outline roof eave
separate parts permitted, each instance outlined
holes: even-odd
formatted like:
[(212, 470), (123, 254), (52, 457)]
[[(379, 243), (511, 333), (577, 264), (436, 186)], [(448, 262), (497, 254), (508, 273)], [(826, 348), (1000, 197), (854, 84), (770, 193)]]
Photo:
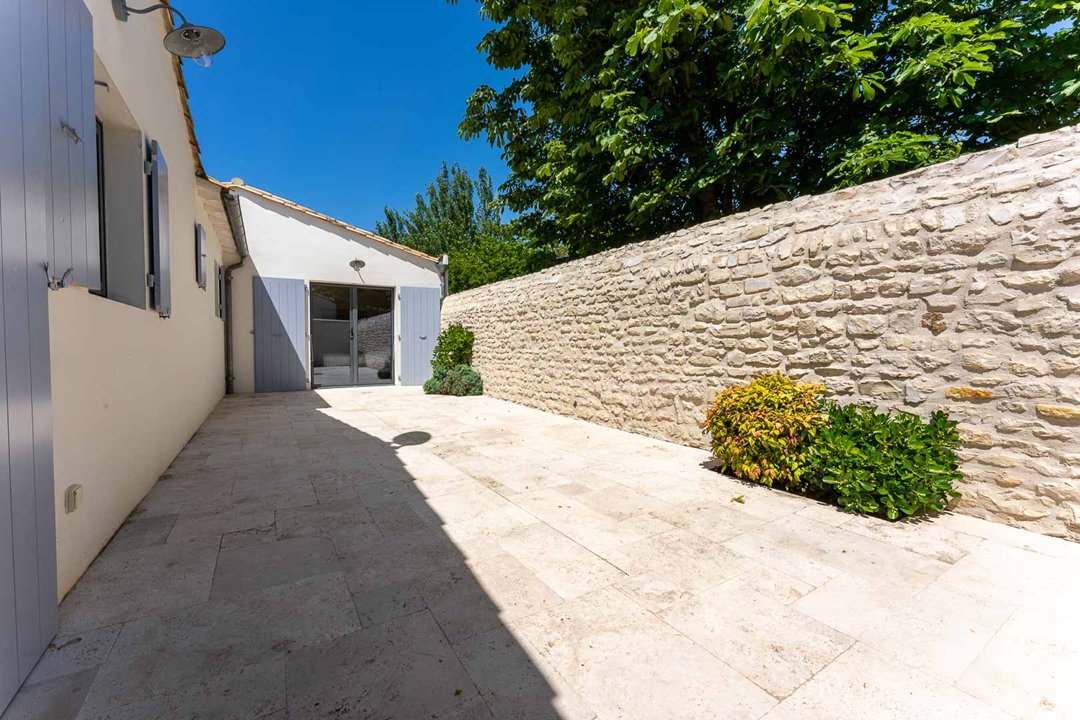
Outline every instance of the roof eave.
[(209, 181), (224, 189), (232, 189), (248, 192), (255, 196), (269, 201), (365, 238), (379, 243), (429, 262), (438, 264), (440, 259), (358, 227), (324, 214), (263, 190), (244, 183), (223, 182), (207, 177)]

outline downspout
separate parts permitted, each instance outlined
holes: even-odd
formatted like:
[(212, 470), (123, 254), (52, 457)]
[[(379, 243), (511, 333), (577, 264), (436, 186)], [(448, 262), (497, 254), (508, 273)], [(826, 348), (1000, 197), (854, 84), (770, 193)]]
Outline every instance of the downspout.
[(449, 259), (447, 254), (443, 254), (438, 261), (438, 265), (441, 284), (441, 296), (443, 300), (448, 296), (448, 269)]
[(234, 359), (232, 309), (232, 274), (244, 264), (249, 255), (245, 230), (238, 195), (228, 188), (222, 188), (221, 194), (228, 221), (240, 258), (239, 262), (227, 266), (224, 271), (224, 280), (225, 350), (226, 378), (226, 395), (234, 394)]

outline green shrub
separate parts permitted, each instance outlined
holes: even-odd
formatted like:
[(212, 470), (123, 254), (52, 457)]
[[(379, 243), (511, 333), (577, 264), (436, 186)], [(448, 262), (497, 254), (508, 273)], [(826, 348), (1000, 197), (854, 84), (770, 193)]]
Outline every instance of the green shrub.
[(435, 368), (432, 377), (423, 385), (424, 393), (460, 396), (482, 395), (483, 391), (483, 383), (479, 374), (472, 368), (466, 365), (459, 365), (449, 369), (441, 368)]
[(927, 423), (911, 413), (882, 414), (871, 407), (831, 403), (828, 408), (829, 423), (816, 433), (808, 459), (816, 492), (849, 511), (879, 515), (893, 520), (925, 511), (943, 511), (950, 501), (960, 497), (953, 484), (962, 478), (956, 451), (961, 446), (956, 422), (950, 420), (944, 411), (934, 411)]
[(448, 370), (463, 365), (468, 366), (472, 363), (474, 339), (474, 333), (459, 323), (450, 324), (439, 336), (434, 351), (432, 362), (433, 369), (440, 368)]
[(760, 375), (747, 385), (728, 388), (719, 394), (709, 410), (702, 426), (703, 432), (711, 436), (713, 453), (720, 462), (722, 471), (730, 472), (738, 478), (790, 490), (802, 490), (806, 470), (807, 445), (826, 421), (821, 397), (825, 388), (818, 384), (799, 383), (780, 373)]
[(422, 385), (424, 394), (438, 394), (443, 381), (447, 373), (447, 369), (442, 367), (433, 366), (433, 375)]

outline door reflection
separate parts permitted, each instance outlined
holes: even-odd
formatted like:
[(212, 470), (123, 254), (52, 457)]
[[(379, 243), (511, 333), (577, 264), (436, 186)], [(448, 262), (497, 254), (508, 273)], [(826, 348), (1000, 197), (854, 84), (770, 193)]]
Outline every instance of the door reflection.
[(310, 305), (312, 344), (312, 386), (316, 388), (358, 385), (393, 384), (393, 294), (391, 289), (311, 283)]

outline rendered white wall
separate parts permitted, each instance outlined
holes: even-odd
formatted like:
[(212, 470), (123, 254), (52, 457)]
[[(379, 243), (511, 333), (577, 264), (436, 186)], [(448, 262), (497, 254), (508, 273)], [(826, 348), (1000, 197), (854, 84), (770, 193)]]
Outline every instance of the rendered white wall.
[[(196, 285), (192, 227), (197, 220), (207, 227), (208, 267), (221, 260), (220, 244), (196, 195), (193, 157), (171, 57), (162, 47), (163, 22), (157, 14), (121, 23), (114, 18), (110, 0), (85, 0), (94, 18), (95, 51), (111, 79), (111, 92), (120, 94), (142, 132), (160, 142), (170, 167), (170, 216), (173, 316), (162, 320), (154, 310), (143, 310), (89, 294), (77, 286), (49, 294), (55, 450), (58, 588), (62, 598), (215, 406), (224, 392), (223, 323), (216, 317), (213, 286), (203, 291)], [(84, 505), (71, 515), (64, 512), (64, 489), (74, 482), (85, 488)], [(130, 201), (144, 202), (141, 194)]]
[[(396, 289), (405, 286), (439, 288), (441, 284), (438, 264), (355, 234), (287, 207), (236, 188), (241, 197), (241, 207), (250, 256), (243, 267), (234, 272), (232, 299), (234, 343), (234, 391), (238, 393), (254, 392), (254, 366), (252, 300), (252, 278), (256, 275), (265, 277), (303, 279), (308, 283), (332, 283), (394, 288), (395, 382), (399, 382), (400, 331)], [(366, 263), (359, 275), (348, 264), (356, 258)], [(305, 361), (310, 376), (310, 329)]]

